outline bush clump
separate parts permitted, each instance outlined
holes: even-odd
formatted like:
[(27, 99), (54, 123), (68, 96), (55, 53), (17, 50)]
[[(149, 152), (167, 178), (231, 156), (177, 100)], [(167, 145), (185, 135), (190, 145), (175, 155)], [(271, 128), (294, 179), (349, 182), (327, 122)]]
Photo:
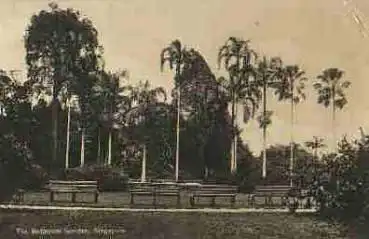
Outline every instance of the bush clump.
[(369, 135), (353, 142), (349, 142), (344, 138), (339, 145), (339, 153), (325, 157), (324, 162), (317, 175), (327, 175), (324, 177), (317, 177), (311, 188), (311, 192), (318, 203), (321, 215), (347, 221), (364, 221), (369, 222), (369, 177)]
[(114, 168), (110, 166), (100, 165), (88, 165), (84, 167), (77, 167), (68, 169), (63, 171), (63, 175), (61, 175), (60, 179), (67, 180), (95, 180), (98, 182), (99, 190), (102, 191), (123, 191), (127, 189), (128, 177), (123, 170), (118, 168)]

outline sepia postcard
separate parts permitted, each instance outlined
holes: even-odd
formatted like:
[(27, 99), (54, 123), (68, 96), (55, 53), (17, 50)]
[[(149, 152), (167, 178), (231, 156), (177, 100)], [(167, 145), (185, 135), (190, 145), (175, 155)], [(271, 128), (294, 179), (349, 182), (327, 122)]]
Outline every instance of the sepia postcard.
[(369, 101), (365, 92), (369, 87), (369, 2), (364, 0), (186, 0), (0, 0), (0, 238), (40, 238), (211, 239), (362, 239), (369, 238)]

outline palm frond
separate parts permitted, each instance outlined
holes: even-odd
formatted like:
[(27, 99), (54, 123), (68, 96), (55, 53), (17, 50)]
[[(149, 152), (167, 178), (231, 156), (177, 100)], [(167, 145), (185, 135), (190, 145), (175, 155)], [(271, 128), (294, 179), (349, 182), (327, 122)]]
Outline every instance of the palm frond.
[(246, 97), (244, 100), (243, 104), (244, 110), (243, 115), (243, 119), (244, 123), (246, 123), (253, 117), (254, 117), (257, 107), (258, 109), (258, 104), (257, 100), (256, 100), (252, 97)]
[(265, 114), (261, 113), (257, 118), (257, 120), (259, 123), (259, 127), (262, 128), (266, 127), (272, 123), (272, 122), (271, 118), (273, 114), (273, 111), (266, 111)]
[(349, 88), (351, 84), (351, 82), (347, 81), (345, 81), (341, 83), (341, 87), (344, 88)]
[(227, 43), (229, 42), (231, 45), (236, 45), (237, 44), (239, 40), (235, 37), (232, 36), (228, 38)]
[(229, 53), (228, 46), (225, 45), (221, 47), (218, 53), (217, 64), (218, 65), (218, 69), (220, 68), (222, 60), (229, 57)]
[(176, 39), (177, 40), (174, 40), (171, 44), (172, 47), (178, 52), (180, 52), (182, 49), (182, 45), (180, 40)]
[(321, 75), (318, 75), (317, 77), (318, 81), (319, 79), (322, 83), (329, 84), (328, 76), (325, 74)]
[(348, 102), (346, 98), (344, 97), (343, 97), (339, 99), (336, 99), (334, 103), (337, 108), (341, 109), (345, 108), (344, 107)]
[(323, 86), (321, 83), (317, 82), (318, 83), (314, 83), (313, 86), (316, 90), (318, 90), (322, 88)]
[[(172, 61), (172, 57), (171, 57), (173, 53), (173, 51), (172, 46), (170, 46), (165, 48), (161, 51), (160, 58), (160, 67), (161, 71), (163, 71), (165, 62), (169, 62)], [(172, 69), (172, 65), (173, 64), (169, 63), (170, 67), (170, 69)]]

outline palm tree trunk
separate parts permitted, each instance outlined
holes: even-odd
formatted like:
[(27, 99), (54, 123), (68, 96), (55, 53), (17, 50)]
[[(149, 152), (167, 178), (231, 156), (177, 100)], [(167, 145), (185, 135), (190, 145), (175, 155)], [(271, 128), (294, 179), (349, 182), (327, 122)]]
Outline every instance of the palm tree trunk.
[(84, 159), (85, 153), (85, 139), (84, 141), (85, 135), (85, 130), (82, 126), (81, 133), (81, 148), (80, 163), (80, 167), (83, 167), (85, 162), (85, 157)]
[(143, 154), (142, 163), (141, 178), (141, 182), (145, 182), (146, 180), (146, 144), (144, 144), (143, 147)]
[(108, 147), (108, 165), (111, 165), (112, 153), (112, 132), (110, 128), (109, 132)]
[(97, 163), (99, 164), (101, 160), (101, 131), (99, 126), (98, 131), (98, 142), (97, 157)]
[(336, 139), (335, 124), (335, 110), (336, 112), (335, 97), (336, 91), (335, 87), (335, 83), (331, 83), (333, 84), (331, 89), (332, 93), (331, 97), (332, 113), (332, 148), (336, 153), (337, 149)]
[(233, 143), (234, 141), (233, 147), (234, 145), (233, 152), (234, 150), (233, 157), (233, 161), (232, 174), (236, 173), (237, 167), (237, 149), (238, 141), (238, 137), (236, 129), (237, 125), (236, 126), (237, 112), (237, 104), (235, 104), (234, 121), (234, 127), (235, 131), (234, 138)]
[(232, 174), (233, 172), (234, 167), (235, 151), (235, 134), (236, 136), (235, 129), (235, 108), (236, 103), (235, 100), (235, 96), (234, 89), (232, 93), (231, 112), (231, 149), (230, 147), (231, 151), (230, 157), (231, 155), (230, 162), (230, 170)]
[[(237, 169), (237, 151), (238, 137), (236, 129), (237, 125), (236, 123), (237, 117), (237, 95), (235, 90), (234, 89), (233, 96), (234, 107), (233, 112), (234, 112), (233, 116), (234, 116), (233, 120), (232, 124), (233, 123), (234, 134), (233, 136), (234, 138), (233, 143), (234, 141), (233, 147), (234, 145), (233, 152), (234, 150), (233, 158), (233, 162), (231, 170), (232, 174), (235, 174)], [(240, 61), (240, 57), (238, 53), (237, 55), (237, 60), (236, 64), (237, 72), (239, 69)], [(238, 73), (238, 79), (237, 83), (240, 82), (239, 75), (239, 71)]]
[(70, 129), (71, 113), (71, 109), (70, 100), (68, 97), (67, 101), (68, 107), (67, 126), (67, 130), (66, 143), (66, 148), (65, 163), (65, 167), (66, 169), (69, 168), (69, 160), (70, 142)]
[[(293, 93), (292, 91), (292, 96), (290, 104), (291, 108), (291, 116), (290, 114), (291, 120), (291, 127), (290, 149), (290, 185), (292, 188), (293, 184), (293, 178), (294, 158), (294, 133), (293, 135), (294, 127), (294, 106)], [(293, 92), (293, 89), (292, 90)]]
[(233, 174), (237, 172), (237, 151), (238, 139), (237, 135), (235, 135), (234, 142), (234, 157), (233, 170)]
[(177, 183), (179, 176), (179, 144), (180, 126), (180, 99), (181, 101), (180, 94), (180, 85), (178, 85), (177, 88), (177, 98), (178, 96), (177, 103), (177, 115), (176, 132), (176, 157), (175, 174), (175, 179)]
[(314, 176), (316, 175), (317, 169), (318, 153), (318, 148), (317, 145), (314, 149), (313, 158), (314, 156), (313, 160), (313, 164)]
[(57, 158), (58, 142), (58, 109), (57, 98), (54, 94), (52, 102), (52, 139), (53, 143), (52, 150), (52, 162), (50, 165), (50, 167), (57, 162)]
[[(333, 92), (332, 107), (332, 143), (333, 149), (336, 153), (338, 149), (338, 146), (336, 140), (335, 123), (335, 113), (336, 107), (335, 109), (334, 93), (336, 92)], [(340, 182), (339, 176), (336, 170), (336, 188), (339, 192)]]
[(333, 150), (337, 150), (336, 134), (335, 123), (335, 116), (336, 108), (334, 103), (334, 99), (333, 98), (332, 107), (332, 144)]
[[(266, 164), (267, 159), (266, 154), (266, 133), (267, 125), (263, 121), (263, 159), (262, 172), (262, 176), (265, 180), (267, 171)], [(266, 97), (267, 84), (266, 79), (262, 79), (264, 80), (263, 85), (263, 119), (265, 122), (266, 116), (266, 109), (267, 101)]]

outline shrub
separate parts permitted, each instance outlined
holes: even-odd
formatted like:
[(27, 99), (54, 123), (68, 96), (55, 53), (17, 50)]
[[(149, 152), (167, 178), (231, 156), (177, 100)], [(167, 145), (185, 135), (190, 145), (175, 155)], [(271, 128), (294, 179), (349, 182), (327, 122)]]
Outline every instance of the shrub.
[(25, 180), (24, 189), (31, 190), (38, 190), (42, 188), (49, 179), (49, 176), (46, 170), (41, 166), (39, 164), (31, 163), (27, 169), (25, 177), (28, 180)]
[(98, 182), (99, 190), (104, 191), (124, 191), (127, 187), (128, 177), (122, 169), (110, 167), (111, 166), (95, 165), (88, 165), (90, 166), (72, 168), (65, 170), (63, 175), (60, 177), (65, 180), (95, 180)]
[(22, 188), (27, 180), (27, 171), (29, 167), (29, 160), (30, 154), (28, 148), (24, 145), (17, 141), (17, 139), (11, 135), (0, 135), (0, 153), (1, 151), (0, 158), (0, 201), (10, 199), (14, 193), (18, 188)]
[(368, 211), (369, 203), (369, 165), (368, 161), (369, 151), (369, 138), (367, 137), (358, 142), (350, 143), (345, 139), (339, 144), (339, 154), (326, 158), (326, 162), (323, 169), (319, 173), (325, 172), (328, 177), (322, 178), (317, 177), (311, 188), (311, 192), (318, 203), (321, 215), (347, 221), (356, 221), (359, 219), (365, 221), (369, 221), (369, 215)]

